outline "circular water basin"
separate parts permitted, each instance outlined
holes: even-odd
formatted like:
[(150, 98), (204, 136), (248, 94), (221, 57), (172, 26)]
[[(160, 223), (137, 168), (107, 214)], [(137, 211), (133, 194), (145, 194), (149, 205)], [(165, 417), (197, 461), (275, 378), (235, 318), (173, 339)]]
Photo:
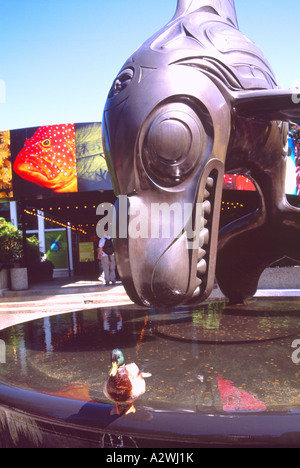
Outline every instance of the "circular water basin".
[[(161, 447), (177, 447), (300, 446), (300, 303), (298, 298), (256, 298), (245, 307), (231, 306), (221, 300), (209, 301), (199, 306), (177, 308), (168, 311), (127, 306), (94, 309), (47, 317), (11, 327), (0, 332), (0, 438), (2, 447)], [(103, 387), (111, 367), (111, 350), (117, 347), (123, 351), (126, 363), (135, 362), (143, 372), (152, 374), (146, 380), (146, 392), (135, 402), (136, 414), (110, 415), (114, 404), (104, 396)]]

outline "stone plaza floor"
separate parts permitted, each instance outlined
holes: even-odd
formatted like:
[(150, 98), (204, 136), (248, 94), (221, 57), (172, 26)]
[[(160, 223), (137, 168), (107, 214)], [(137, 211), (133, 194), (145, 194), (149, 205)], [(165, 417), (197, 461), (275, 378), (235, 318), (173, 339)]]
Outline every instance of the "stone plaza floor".
[[(50, 281), (30, 285), (29, 289), (22, 291), (6, 290), (0, 298), (0, 330), (15, 324), (33, 320), (41, 317), (81, 310), (130, 304), (132, 303), (120, 281), (113, 285), (106, 286), (96, 279), (86, 279), (82, 277), (71, 276), (73, 277), (55, 278)], [(300, 297), (300, 280), (298, 280), (300, 268), (285, 270), (269, 269), (264, 273), (257, 292), (256, 297)], [(222, 293), (217, 286), (211, 294), (210, 299), (223, 297)]]

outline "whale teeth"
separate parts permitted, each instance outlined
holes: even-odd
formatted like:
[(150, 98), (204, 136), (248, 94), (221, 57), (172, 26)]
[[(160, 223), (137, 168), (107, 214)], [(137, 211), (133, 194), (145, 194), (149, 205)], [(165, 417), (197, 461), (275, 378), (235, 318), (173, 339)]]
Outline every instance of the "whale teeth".
[(204, 191), (204, 199), (205, 199), (209, 198), (210, 194), (210, 192), (209, 190), (213, 188), (214, 184), (214, 179), (212, 177), (208, 177), (206, 183), (206, 187)]
[(207, 269), (207, 264), (205, 260), (203, 258), (199, 263), (198, 261), (197, 268), (197, 272), (202, 275), (206, 273)]
[(207, 245), (209, 242), (209, 230), (206, 228), (204, 228), (201, 232), (199, 237), (200, 245), (200, 246)]
[(206, 251), (204, 249), (200, 248), (198, 250), (198, 262), (206, 255)]
[(203, 206), (204, 214), (209, 216), (210, 215), (212, 210), (211, 203), (207, 200), (205, 200), (203, 204)]
[(205, 186), (203, 195), (201, 223), (201, 229), (199, 235), (199, 244), (197, 262), (197, 267), (196, 280), (194, 292), (192, 298), (194, 300), (201, 296), (206, 283), (206, 276), (208, 268), (207, 257), (208, 253), (206, 245), (208, 247), (210, 240), (210, 230), (206, 227), (209, 223), (209, 221), (213, 211), (212, 201), (208, 199), (212, 196), (211, 192), (214, 186), (214, 177), (208, 177)]
[(210, 177), (208, 177), (206, 184), (206, 185), (208, 188), (212, 188), (214, 184), (214, 179)]
[(210, 193), (206, 188), (204, 191), (204, 199), (205, 199), (209, 198), (210, 194)]
[(196, 288), (201, 286), (202, 282), (202, 281), (198, 276), (196, 279)]
[(192, 299), (198, 298), (201, 292), (201, 290), (200, 286), (197, 286), (192, 296)]

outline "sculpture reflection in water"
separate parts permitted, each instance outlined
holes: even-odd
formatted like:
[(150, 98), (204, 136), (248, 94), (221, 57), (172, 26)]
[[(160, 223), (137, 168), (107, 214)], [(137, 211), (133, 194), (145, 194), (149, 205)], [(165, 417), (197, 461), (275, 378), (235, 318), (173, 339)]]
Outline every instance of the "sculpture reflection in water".
[[(118, 268), (128, 295), (139, 304), (170, 307), (182, 304), (200, 303), (210, 295), (214, 284), (215, 274), (223, 292), (232, 302), (240, 303), (255, 293), (260, 275), (267, 266), (285, 256), (300, 260), (298, 241), (300, 222), (300, 210), (290, 205), (285, 197), (285, 170), (289, 121), (300, 122), (300, 106), (292, 91), (281, 91), (269, 64), (260, 49), (238, 29), (234, 0), (178, 0), (175, 16), (166, 26), (147, 41), (128, 59), (115, 80), (109, 93), (103, 116), (103, 137), (106, 156), (116, 195), (128, 196), (128, 220), (132, 222), (137, 213), (163, 202), (165, 206), (193, 204), (190, 220), (183, 216), (176, 231), (167, 236), (117, 236), (116, 245)], [(219, 232), (219, 221), (224, 171), (241, 173), (253, 180), (260, 197), (260, 206), (257, 211), (225, 227)], [(158, 211), (151, 224), (163, 228), (165, 220)], [(189, 249), (189, 242), (196, 237), (198, 244)], [(188, 222), (191, 230), (185, 229)]]

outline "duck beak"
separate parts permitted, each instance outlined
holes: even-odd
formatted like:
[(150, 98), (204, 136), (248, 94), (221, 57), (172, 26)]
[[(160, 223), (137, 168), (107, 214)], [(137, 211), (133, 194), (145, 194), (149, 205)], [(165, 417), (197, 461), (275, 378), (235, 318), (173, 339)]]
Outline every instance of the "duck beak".
[(118, 366), (116, 362), (114, 362), (113, 361), (112, 366), (110, 373), (110, 376), (114, 376), (113, 377), (117, 374)]

